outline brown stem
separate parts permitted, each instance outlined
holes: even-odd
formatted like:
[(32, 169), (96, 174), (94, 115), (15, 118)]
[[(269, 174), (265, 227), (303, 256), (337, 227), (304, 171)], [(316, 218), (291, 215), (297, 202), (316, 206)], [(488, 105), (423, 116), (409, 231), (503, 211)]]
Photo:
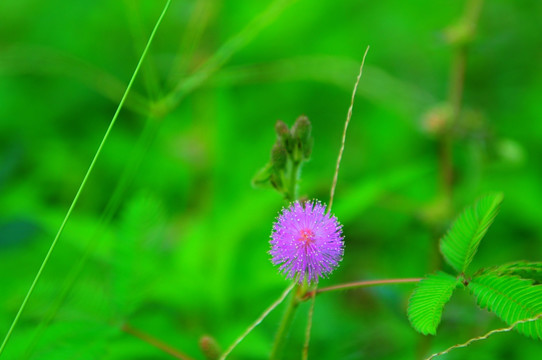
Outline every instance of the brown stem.
[(122, 325), (121, 329), (126, 333), (134, 336), (153, 346), (162, 351), (172, 356), (177, 359), (184, 360), (194, 360), (194, 359), (184, 354), (158, 339), (155, 338), (139, 330), (134, 328), (127, 323)]
[(452, 123), (456, 122), (460, 114), (464, 85), (467, 53), (466, 44), (458, 47), (453, 56), (451, 68), (451, 72), (449, 100), (452, 112)]
[[(475, 35), (478, 22), (483, 4), (483, 0), (467, 0), (462, 18), (459, 20), (459, 24), (468, 29), (468, 41), (464, 39), (453, 47), (453, 54), (450, 71), (450, 79), (447, 103), (450, 109), (450, 117), (447, 130), (440, 139), (439, 146), (439, 169), (441, 198), (444, 202), (446, 217), (449, 217), (453, 195), (454, 175), (453, 156), (454, 134), (452, 133), (460, 118), (463, 99), (468, 50), (469, 43)], [(435, 242), (430, 253), (430, 271), (440, 267), (441, 259), (437, 242)], [(418, 346), (418, 354), (425, 354), (429, 349), (432, 341), (430, 337), (424, 337), (420, 339)], [(440, 233), (440, 226), (433, 229)]]
[(410, 283), (419, 282), (423, 278), (405, 278), (403, 279), (392, 279), (376, 280), (362, 281), (336, 285), (319, 289), (307, 292), (301, 300), (305, 301), (311, 298), (315, 292), (316, 295), (326, 292), (350, 289), (364, 287), (383, 285), (387, 285), (405, 283)]
[(453, 140), (453, 136), (450, 132), (454, 126), (458, 122), (461, 110), (464, 84), (466, 63), (467, 51), (466, 46), (459, 46), (453, 56), (451, 71), (450, 87), (449, 94), (449, 102), (451, 110), (449, 129), (442, 137), (440, 145), (441, 185), (442, 191), (446, 199), (450, 199), (452, 195), (453, 181), (454, 174), (452, 154)]
[[(462, 105), (468, 49), (468, 43), (463, 43), (456, 46), (454, 50), (450, 73), (450, 81), (448, 101), (451, 111), (449, 129), (443, 137), (440, 145), (441, 185), (444, 196), (449, 200), (452, 194), (453, 180), (454, 175), (452, 158), (453, 156), (453, 136), (450, 132), (458, 121), (460, 116)], [(461, 22), (470, 29), (471, 36), (474, 36), (483, 3), (483, 0), (470, 0), (466, 5), (465, 11)]]

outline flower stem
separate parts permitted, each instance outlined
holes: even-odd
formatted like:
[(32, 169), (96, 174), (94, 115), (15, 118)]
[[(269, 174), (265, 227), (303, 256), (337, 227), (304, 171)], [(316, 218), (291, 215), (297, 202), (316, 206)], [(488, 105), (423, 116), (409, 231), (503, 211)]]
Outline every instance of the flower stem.
[(344, 290), (357, 288), (374, 286), (383, 285), (388, 285), (406, 283), (412, 283), (419, 282), (423, 278), (404, 278), (400, 279), (394, 279), (374, 280), (355, 282), (337, 285), (332, 286), (318, 289), (311, 291), (306, 292), (301, 299), (301, 301), (305, 301), (311, 298), (315, 292), (316, 296), (317, 295), (322, 293), (340, 290)]
[(451, 351), (458, 348), (463, 348), (469, 346), (471, 343), (479, 341), (484, 340), (496, 333), (508, 332), (514, 329), (517, 325), (535, 321), (542, 318), (542, 313), (541, 313), (531, 318), (519, 320), (515, 322), (508, 327), (496, 329), (490, 331), (484, 335), (472, 338), (466, 342), (461, 344), (457, 344), (452, 346), (445, 350), (437, 353), (435, 353), (425, 360), (431, 360), (439, 356), (447, 354)]
[(337, 183), (340, 166), (345, 146), (346, 141), (346, 137), (348, 126), (352, 116), (355, 97), (360, 80), (362, 75), (365, 59), (370, 47), (367, 45), (362, 61), (356, 81), (352, 93), (350, 106), (349, 106), (343, 132), (341, 144), (338, 156), (335, 170), (332, 185), (330, 191), (330, 198), (328, 210), (330, 213), (333, 204), (334, 196)]
[(271, 352), (270, 359), (273, 360), (281, 359), (284, 357), (282, 355), (286, 341), (287, 336), (292, 323), (295, 316), (295, 313), (301, 301), (305, 294), (305, 287), (302, 285), (297, 285), (293, 294), (290, 302), (284, 314), (282, 319), (278, 330), (275, 337), (275, 341)]
[(257, 326), (265, 319), (265, 317), (279, 305), (283, 302), (286, 297), (294, 287), (296, 283), (292, 283), (273, 304), (268, 308), (264, 312), (254, 323), (249, 326), (241, 336), (237, 339), (235, 341), (221, 356), (219, 360), (225, 360), (238, 344)]
[(300, 177), (301, 163), (293, 161), (289, 161), (286, 177), (286, 190), (284, 194), (287, 201), (290, 202), (298, 199), (298, 182)]
[[(454, 45), (450, 74), (450, 78), (448, 102), (452, 112), (449, 127), (451, 130), (458, 123), (461, 113), (467, 61), (467, 55), (469, 42)], [(449, 200), (452, 195), (454, 174), (453, 161), (453, 144), (454, 140), (453, 135), (450, 130), (445, 133), (440, 145), (441, 181), (442, 192)], [(470, 0), (466, 3), (463, 17), (459, 22), (470, 29), (470, 37), (474, 37), (476, 29), (483, 3), (483, 0)]]
[[(311, 296), (311, 301), (308, 315), (307, 320), (307, 325), (305, 331), (305, 339), (302, 354), (302, 360), (308, 360), (309, 352), (309, 347), (311, 334), (312, 322), (314, 312), (315, 302), (315, 296), (316, 292), (312, 290), (313, 296)], [(317, 287), (315, 287), (316, 291)]]

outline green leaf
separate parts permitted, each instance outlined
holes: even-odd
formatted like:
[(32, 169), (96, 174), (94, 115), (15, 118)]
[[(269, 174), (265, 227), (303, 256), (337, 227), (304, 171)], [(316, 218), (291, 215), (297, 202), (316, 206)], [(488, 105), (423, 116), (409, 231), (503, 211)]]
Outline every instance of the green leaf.
[[(474, 277), (468, 285), (468, 289), (475, 295), (479, 306), (493, 312), (509, 325), (520, 320), (533, 318), (542, 313), (542, 285), (533, 285), (533, 280), (527, 279), (522, 279), (516, 276), (508, 275), (483, 274), (479, 276)], [(522, 334), (533, 338), (542, 340), (542, 318), (538, 320), (516, 325), (515, 329)]]
[(505, 275), (514, 275), (524, 279), (529, 279), (533, 280), (538, 284), (542, 284), (542, 262), (535, 262), (519, 261), (517, 262), (509, 263), (498, 266), (488, 268), (480, 270), (479, 275), (484, 274)]
[(488, 195), (480, 199), (475, 205), (468, 208), (458, 217), (448, 232), (440, 241), (440, 249), (446, 261), (458, 272), (465, 272), (472, 260), (478, 248), (479, 243), (489, 228), (498, 212), (498, 210), (504, 196), (500, 193)]
[(255, 187), (262, 187), (269, 184), (269, 182), (273, 173), (273, 164), (269, 161), (263, 168), (259, 170), (253, 178), (252, 181), (252, 185)]
[(441, 317), (444, 306), (449, 300), (454, 290), (460, 283), (458, 279), (448, 274), (441, 272), (437, 272), (420, 281), (410, 298), (407, 312), (410, 322), (416, 330), (424, 334), (430, 334), (435, 335), (437, 327), (440, 322)]

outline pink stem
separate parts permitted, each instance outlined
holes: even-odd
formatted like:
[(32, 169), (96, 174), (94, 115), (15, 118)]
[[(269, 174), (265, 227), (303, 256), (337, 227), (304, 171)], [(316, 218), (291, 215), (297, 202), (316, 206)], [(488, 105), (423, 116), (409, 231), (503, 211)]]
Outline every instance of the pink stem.
[(307, 292), (302, 299), (304, 302), (312, 297), (314, 292), (316, 291), (316, 295), (325, 292), (350, 289), (364, 287), (383, 285), (397, 284), (406, 283), (412, 283), (419, 282), (423, 278), (406, 278), (402, 279), (395, 279), (375, 280), (363, 281), (343, 284), (322, 288), (315, 290)]

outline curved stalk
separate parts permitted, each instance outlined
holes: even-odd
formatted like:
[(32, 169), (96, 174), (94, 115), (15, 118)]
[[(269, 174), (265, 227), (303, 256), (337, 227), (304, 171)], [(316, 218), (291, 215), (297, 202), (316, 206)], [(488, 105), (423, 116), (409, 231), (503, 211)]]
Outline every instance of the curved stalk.
[(304, 294), (301, 300), (305, 301), (311, 298), (315, 294), (317, 295), (322, 293), (327, 292), (342, 290), (346, 290), (358, 288), (374, 286), (383, 285), (388, 285), (406, 283), (412, 283), (419, 282), (423, 278), (401, 278), (399, 279), (394, 279), (374, 280), (355, 282), (337, 285), (332, 286), (318, 289), (314, 291), (310, 291)]

